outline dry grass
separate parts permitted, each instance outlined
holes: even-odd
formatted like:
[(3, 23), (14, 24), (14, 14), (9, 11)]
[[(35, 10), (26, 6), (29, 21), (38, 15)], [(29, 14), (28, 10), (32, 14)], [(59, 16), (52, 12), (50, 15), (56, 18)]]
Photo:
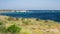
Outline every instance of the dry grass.
[[(2, 26), (4, 27), (7, 28), (12, 25), (15, 24), (17, 26), (22, 28), (21, 31), (18, 34), (60, 34), (60, 23), (51, 20), (41, 20), (41, 19), (36, 19), (36, 18), (17, 18), (17, 19), (16, 18), (13, 18), (14, 17), (11, 18), (7, 16), (0, 16), (0, 22), (2, 22), (4, 24), (0, 25), (2, 27)], [(8, 19), (10, 19), (9, 21)], [(1, 32), (0, 34), (2, 34)], [(8, 34), (8, 31), (7, 34)], [(18, 19), (18, 20), (17, 20)], [(1, 29), (1, 28), (0, 28)]]

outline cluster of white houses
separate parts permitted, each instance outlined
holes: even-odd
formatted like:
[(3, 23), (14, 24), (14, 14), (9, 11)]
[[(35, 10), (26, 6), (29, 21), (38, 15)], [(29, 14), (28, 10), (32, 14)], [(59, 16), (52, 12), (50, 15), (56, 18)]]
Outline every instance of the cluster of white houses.
[(26, 10), (0, 10), (0, 12), (26, 12)]

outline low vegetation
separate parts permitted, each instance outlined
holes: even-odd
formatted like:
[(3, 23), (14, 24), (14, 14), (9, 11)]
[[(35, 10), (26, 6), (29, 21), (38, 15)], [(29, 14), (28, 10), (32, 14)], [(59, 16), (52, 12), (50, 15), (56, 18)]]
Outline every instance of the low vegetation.
[(51, 20), (44, 20), (36, 18), (17, 18), (11, 17), (5, 16), (7, 17), (3, 16), (1, 17), (0, 15), (0, 34), (60, 34), (60, 22), (58, 22)]
[(17, 26), (14, 24), (10, 26), (7, 28), (7, 31), (13, 33), (11, 34), (15, 34), (18, 33), (21, 29), (21, 28)]

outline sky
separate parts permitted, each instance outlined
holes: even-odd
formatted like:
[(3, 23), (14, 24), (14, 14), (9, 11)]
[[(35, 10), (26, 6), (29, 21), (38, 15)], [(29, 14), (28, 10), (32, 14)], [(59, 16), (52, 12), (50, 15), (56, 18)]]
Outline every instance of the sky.
[(0, 10), (60, 10), (60, 0), (0, 0)]

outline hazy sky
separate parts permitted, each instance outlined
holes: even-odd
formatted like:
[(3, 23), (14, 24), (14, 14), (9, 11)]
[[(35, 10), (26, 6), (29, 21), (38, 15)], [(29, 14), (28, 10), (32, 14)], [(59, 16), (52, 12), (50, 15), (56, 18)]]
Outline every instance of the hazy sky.
[(49, 10), (47, 9), (52, 10), (60, 10), (60, 0), (0, 0), (0, 10), (6, 9), (11, 10), (11, 9), (14, 10)]

